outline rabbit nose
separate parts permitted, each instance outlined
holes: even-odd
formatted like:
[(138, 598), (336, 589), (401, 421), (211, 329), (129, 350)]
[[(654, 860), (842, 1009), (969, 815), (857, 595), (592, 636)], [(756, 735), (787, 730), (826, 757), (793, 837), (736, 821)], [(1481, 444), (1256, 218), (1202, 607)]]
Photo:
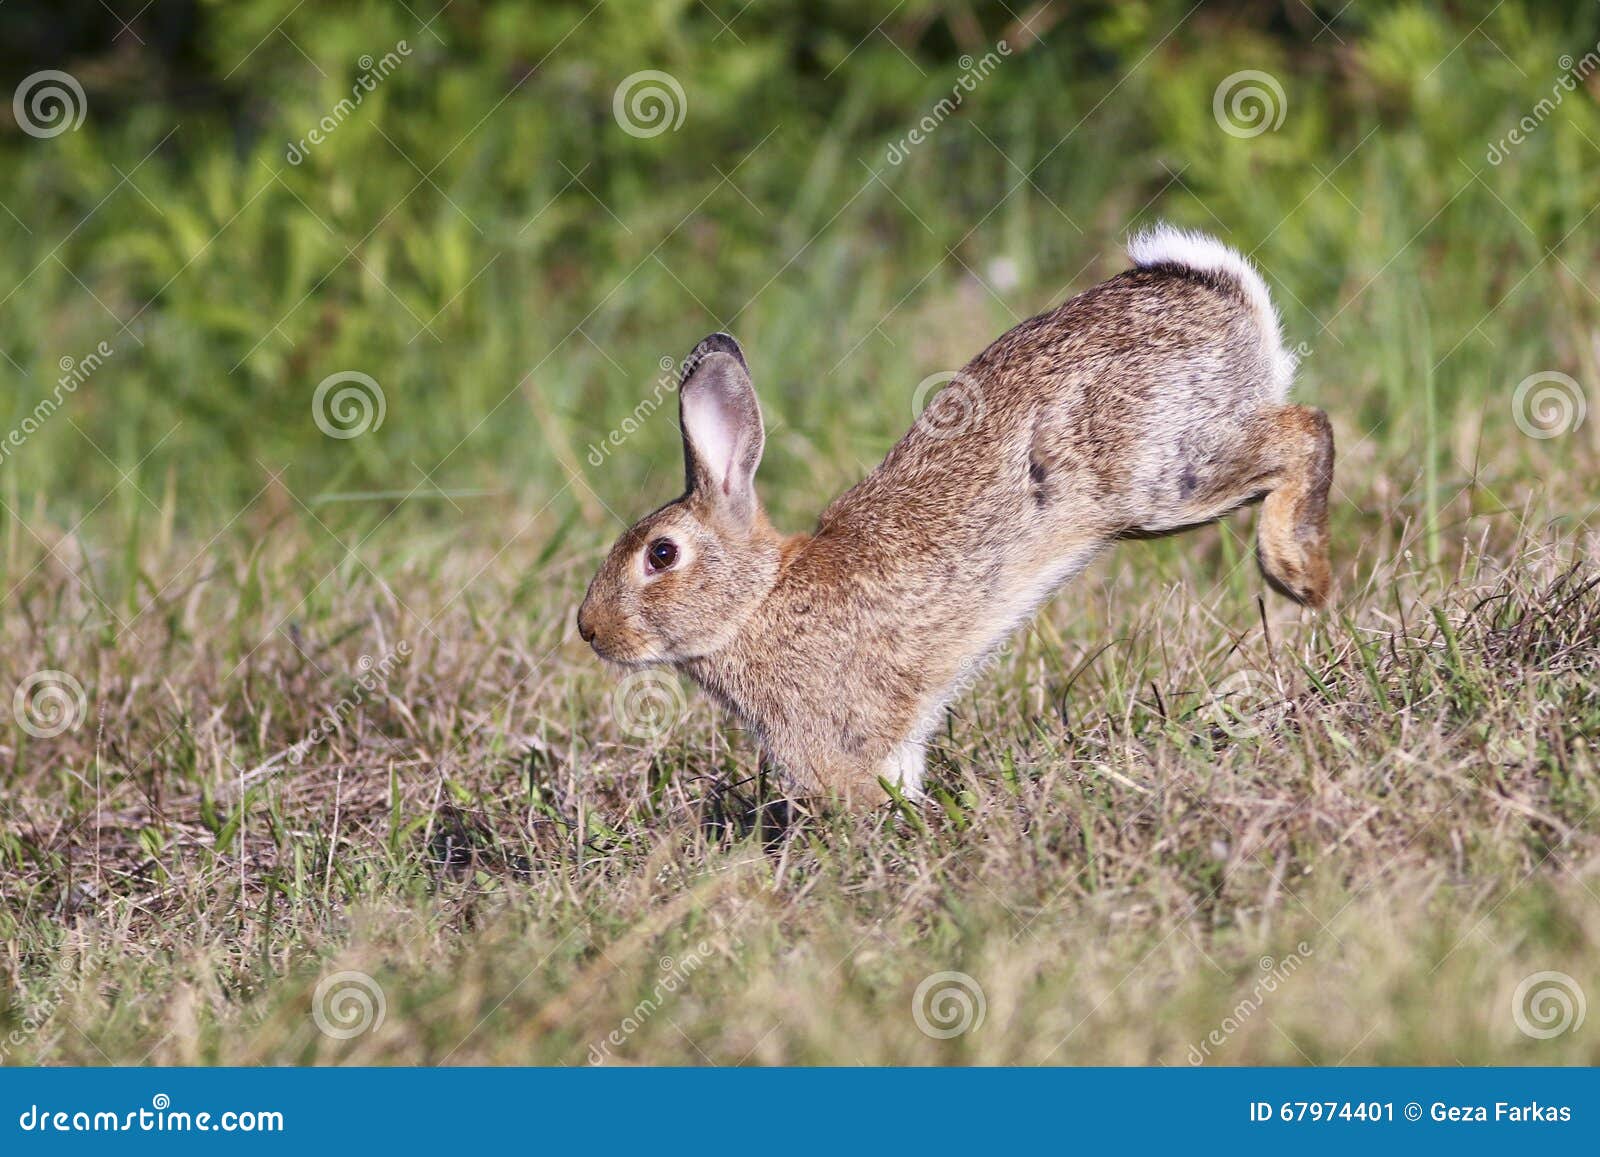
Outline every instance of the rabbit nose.
[(595, 635), (594, 627), (585, 620), (584, 609), (580, 608), (577, 617), (577, 628), (581, 639), (586, 643), (592, 643)]

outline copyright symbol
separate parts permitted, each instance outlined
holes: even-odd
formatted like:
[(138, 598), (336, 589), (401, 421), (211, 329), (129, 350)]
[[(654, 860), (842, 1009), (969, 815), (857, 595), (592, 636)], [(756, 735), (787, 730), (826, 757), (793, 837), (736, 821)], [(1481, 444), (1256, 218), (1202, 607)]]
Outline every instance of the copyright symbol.
[(1407, 1120), (1416, 1121), (1420, 1119), (1422, 1115), (1422, 1107), (1417, 1102), (1409, 1102), (1404, 1109), (1404, 1114)]

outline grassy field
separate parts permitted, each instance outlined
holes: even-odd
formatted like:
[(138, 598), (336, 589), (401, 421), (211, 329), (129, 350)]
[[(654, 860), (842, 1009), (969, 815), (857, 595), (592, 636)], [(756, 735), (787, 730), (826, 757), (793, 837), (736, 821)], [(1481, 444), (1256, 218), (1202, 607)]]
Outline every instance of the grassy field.
[[(364, 6), (339, 17), (252, 2), (206, 34), (219, 103), (115, 99), (141, 55), (59, 61), (85, 88), (83, 125), (49, 137), (5, 127), (0, 250), (15, 287), (0, 308), (0, 703), (0, 1064), (528, 1063), (1563, 1064), (1600, 1062), (1600, 973), (1600, 559), (1600, 421), (1586, 412), (1600, 378), (1600, 126), (1596, 15), (1585, 6), (1336, 6), (908, 6), (884, 18), (828, 4), (800, 42), (779, 16), (724, 5), (554, 6), (524, 24), (507, 5), (454, 6), (424, 26), (401, 6)], [(797, 530), (876, 462), (912, 420), (920, 382), (954, 369), (1005, 328), (1120, 269), (1125, 233), (1159, 217), (1217, 232), (1261, 264), (1303, 356), (1297, 397), (1328, 410), (1337, 434), (1333, 606), (1306, 614), (1266, 591), (1252, 559), (1252, 513), (1177, 539), (1123, 545), (1054, 601), (955, 706), (935, 745), (930, 804), (762, 830), (753, 744), (686, 683), (625, 683), (577, 640), (572, 617), (591, 572), (620, 527), (677, 492), (679, 436), (662, 366), (720, 327), (747, 349), (770, 429), (761, 492), (780, 525)], [(684, 89), (682, 126), (640, 137), (612, 104), (625, 76), (653, 67)], [(299, 163), (285, 153), (392, 50), (393, 73)], [(1267, 122), (1247, 123), (1227, 100), (1250, 70)], [(974, 72), (957, 112), (932, 111)]]

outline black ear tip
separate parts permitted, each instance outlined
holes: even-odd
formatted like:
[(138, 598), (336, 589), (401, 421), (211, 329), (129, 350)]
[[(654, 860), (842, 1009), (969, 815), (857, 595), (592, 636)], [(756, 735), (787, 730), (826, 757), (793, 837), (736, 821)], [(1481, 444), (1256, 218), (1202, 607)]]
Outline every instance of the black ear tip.
[(741, 347), (731, 335), (724, 332), (716, 332), (702, 339), (690, 353), (683, 363), (683, 376), (686, 378), (703, 358), (713, 353), (724, 353), (735, 357), (748, 374), (748, 366)]

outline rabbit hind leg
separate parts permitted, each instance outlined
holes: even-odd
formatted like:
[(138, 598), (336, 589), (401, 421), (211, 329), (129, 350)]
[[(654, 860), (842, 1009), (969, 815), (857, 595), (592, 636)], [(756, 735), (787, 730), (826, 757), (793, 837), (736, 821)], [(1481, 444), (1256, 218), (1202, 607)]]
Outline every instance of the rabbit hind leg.
[(1272, 454), (1280, 464), (1276, 483), (1265, 498), (1258, 528), (1258, 562), (1269, 583), (1281, 593), (1305, 605), (1318, 608), (1326, 603), (1332, 585), (1329, 555), (1328, 496), (1332, 481), (1335, 451), (1331, 424), (1323, 411), (1299, 405), (1278, 407), (1272, 417)]
[(1180, 460), (1162, 471), (1172, 481), (1151, 516), (1125, 534), (1129, 537), (1149, 537), (1174, 533), (1214, 521), (1242, 506), (1262, 501), (1257, 554), (1260, 567), (1272, 588), (1298, 602), (1315, 607), (1325, 604), (1332, 583), (1328, 554), (1327, 498), (1332, 478), (1334, 447), (1331, 427), (1324, 412), (1307, 406), (1283, 405), (1262, 409), (1219, 447), (1210, 436), (1197, 461)]

